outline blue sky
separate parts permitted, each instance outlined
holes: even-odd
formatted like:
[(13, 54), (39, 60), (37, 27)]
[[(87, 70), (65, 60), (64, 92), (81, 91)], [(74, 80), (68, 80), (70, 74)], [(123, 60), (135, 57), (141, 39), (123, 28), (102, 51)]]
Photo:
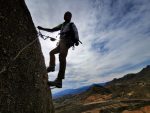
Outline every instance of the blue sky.
[[(71, 11), (73, 15), (72, 21), (75, 23), (78, 29), (80, 38), (83, 44), (75, 48), (75, 50), (70, 49), (67, 59), (66, 79), (63, 82), (63, 87), (61, 90), (68, 89), (76, 88), (87, 85), (95, 83), (99, 83), (108, 81), (114, 78), (118, 78), (128, 73), (132, 73), (140, 71), (140, 69), (144, 67), (150, 63), (150, 1), (148, 0), (41, 0), (26, 0), (27, 5), (31, 13), (33, 21), (36, 26), (41, 26), (51, 28), (63, 22), (63, 14), (67, 11)], [(48, 66), (49, 60), (49, 51), (56, 47), (56, 42), (50, 42), (49, 40), (43, 41), (45, 40), (40, 39), (42, 49), (45, 59), (46, 66)], [(58, 72), (59, 62), (57, 54), (56, 59), (56, 72), (49, 74), (49, 80), (54, 80)], [(44, 34), (55, 37), (59, 32), (53, 33), (41, 32)], [(52, 91), (55, 92), (60, 91), (60, 89), (57, 89)]]

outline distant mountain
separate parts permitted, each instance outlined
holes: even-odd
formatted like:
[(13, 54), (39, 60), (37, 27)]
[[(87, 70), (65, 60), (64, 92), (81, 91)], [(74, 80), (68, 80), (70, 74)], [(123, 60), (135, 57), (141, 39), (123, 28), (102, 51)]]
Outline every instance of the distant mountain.
[[(103, 86), (102, 86), (98, 84), (94, 84), (90, 86), (87, 88), (87, 86), (85, 90), (84, 88), (84, 92), (82, 89), (82, 92), (75, 94), (70, 94), (62, 96), (58, 98), (54, 99), (54, 102), (59, 104), (60, 107), (60, 103), (63, 104), (65, 104), (62, 102), (64, 102), (68, 104), (76, 104), (76, 102), (79, 103), (84, 103), (97, 101), (106, 99), (108, 97), (110, 98), (111, 96), (111, 91)], [(106, 95), (110, 95), (108, 96), (106, 97)]]
[(148, 65), (147, 67), (143, 68), (140, 72), (133, 74), (128, 74), (121, 78), (112, 80), (113, 81), (107, 82), (107, 83), (105, 87), (109, 88), (112, 92), (115, 99), (115, 97), (137, 98), (149, 98), (150, 100), (150, 89), (149, 91), (150, 87), (150, 66)]
[(85, 103), (94, 102), (106, 99), (107, 98), (108, 99), (109, 98), (110, 100), (111, 96), (111, 91), (107, 88), (105, 88), (105, 87), (98, 84), (93, 84), (93, 85), (83, 92), (72, 96), (73, 99), (78, 100), (78, 102)]
[(126, 75), (121, 78), (118, 79), (114, 78), (115, 79), (111, 81), (106, 83), (106, 85), (120, 84), (118, 83), (122, 84), (126, 84), (130, 85), (130, 84), (142, 82), (143, 83), (150, 83), (150, 65), (147, 66), (141, 70), (141, 71), (137, 73), (129, 74)]
[[(139, 72), (134, 74), (128, 74), (121, 78), (117, 79), (115, 79), (107, 83), (101, 85), (97, 84), (95, 84), (72, 90), (68, 90), (68, 94), (62, 96), (53, 100), (56, 112), (57, 113), (87, 113), (85, 112), (94, 113), (99, 113), (97, 112), (106, 113), (110, 113), (110, 111), (113, 113), (124, 113), (123, 111), (133, 110), (137, 109), (141, 109), (144, 107), (147, 109), (150, 105), (150, 66), (148, 66), (144, 68)], [(150, 112), (146, 112), (144, 113), (148, 113)]]
[(70, 95), (77, 94), (81, 93), (85, 91), (94, 85), (99, 85), (103, 86), (107, 83), (101, 83), (97, 84), (94, 84), (86, 86), (80, 87), (82, 88), (72, 89), (67, 89), (54, 94), (53, 95), (53, 99), (55, 99), (66, 95)]
[[(112, 81), (105, 83), (93, 84), (88, 86), (84, 86), (80, 88), (74, 89), (67, 89), (54, 94), (53, 95), (53, 99), (59, 98), (59, 97), (72, 95), (79, 94), (85, 91), (94, 85), (98, 85), (105, 86), (111, 89), (112, 91), (113, 93), (113, 91), (117, 93), (117, 97), (118, 95), (118, 94), (122, 95), (120, 92), (119, 94), (120, 90), (123, 94), (125, 92), (121, 90), (125, 90), (123, 88), (124, 86), (126, 90), (127, 91), (126, 87), (127, 89), (128, 88), (130, 87), (127, 87), (125, 86), (131, 86), (130, 88), (132, 89), (131, 87), (134, 85), (136, 86), (137, 85), (147, 84), (146, 86), (147, 88), (147, 86), (150, 82), (150, 65), (148, 65), (148, 66), (142, 69), (139, 73), (129, 74), (128, 74), (123, 77), (118, 79), (114, 78)], [(129, 93), (129, 96), (131, 92), (132, 94), (132, 91), (127, 93)], [(144, 95), (140, 94), (143, 95), (140, 97), (144, 97)], [(149, 97), (150, 95), (146, 95)], [(147, 92), (149, 92), (148, 90)]]

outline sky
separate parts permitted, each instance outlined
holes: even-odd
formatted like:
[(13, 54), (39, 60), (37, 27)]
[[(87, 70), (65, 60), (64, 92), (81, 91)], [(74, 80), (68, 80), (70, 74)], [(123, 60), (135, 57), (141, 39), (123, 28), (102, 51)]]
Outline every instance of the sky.
[[(52, 28), (58, 25), (64, 21), (63, 16), (66, 11), (70, 11), (72, 14), (72, 22), (74, 22), (78, 29), (80, 40), (84, 43), (75, 48), (75, 50), (70, 49), (67, 58), (67, 65), (65, 79), (63, 82), (63, 89), (53, 89), (52, 92), (56, 92), (67, 89), (71, 89), (96, 83), (101, 83), (109, 81), (115, 78), (119, 78), (123, 76), (128, 73), (135, 73), (139, 71), (144, 67), (150, 64), (150, 1), (148, 0), (41, 0), (26, 0), (27, 7), (28, 7), (32, 17), (35, 26), (41, 26), (47, 28)], [(49, 63), (49, 53), (52, 49), (56, 47), (56, 44), (59, 40), (58, 36), (56, 42), (52, 42), (49, 40), (43, 40), (39, 37), (41, 44), (42, 50), (45, 60), (46, 67)], [(56, 55), (56, 71), (48, 74), (50, 81), (54, 80), (57, 76), (59, 68), (59, 62), (58, 55)], [(42, 33), (49, 36), (56, 37), (59, 32), (50, 33), (43, 31)]]

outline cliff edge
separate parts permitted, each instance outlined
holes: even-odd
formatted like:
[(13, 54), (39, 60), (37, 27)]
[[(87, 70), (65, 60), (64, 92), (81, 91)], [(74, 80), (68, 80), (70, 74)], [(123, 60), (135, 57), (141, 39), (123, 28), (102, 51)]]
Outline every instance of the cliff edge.
[(1, 0), (0, 3), (0, 113), (54, 113), (54, 110), (51, 97), (51, 93), (47, 85), (47, 74), (43, 56), (35, 27), (32, 20), (31, 16), (25, 4), (24, 0)]

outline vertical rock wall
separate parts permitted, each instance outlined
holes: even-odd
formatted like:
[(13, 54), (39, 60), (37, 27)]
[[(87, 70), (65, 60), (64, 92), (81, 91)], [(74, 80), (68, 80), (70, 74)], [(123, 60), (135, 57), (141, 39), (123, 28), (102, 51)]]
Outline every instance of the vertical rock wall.
[(0, 113), (53, 113), (54, 109), (52, 103), (51, 93), (47, 85), (47, 75), (43, 55), (41, 51), (41, 48), (33, 22), (30, 14), (25, 4), (24, 0), (0, 0)]

